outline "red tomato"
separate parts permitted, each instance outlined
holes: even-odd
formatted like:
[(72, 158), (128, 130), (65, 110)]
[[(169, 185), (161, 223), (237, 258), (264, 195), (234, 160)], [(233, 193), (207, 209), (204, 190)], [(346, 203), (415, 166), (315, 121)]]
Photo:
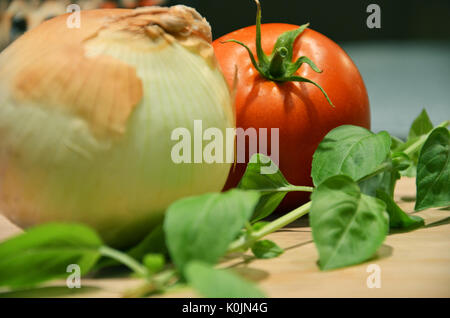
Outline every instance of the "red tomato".
[(103, 3), (102, 3), (99, 8), (104, 9), (106, 9), (117, 8), (117, 4), (112, 1), (107, 1)]
[[(289, 82), (280, 83), (269, 80), (259, 74), (253, 65), (245, 48), (235, 43), (222, 43), (233, 38), (246, 44), (256, 56), (256, 27), (252, 26), (235, 31), (216, 40), (213, 44), (217, 58), (230, 88), (232, 90), (237, 66), (237, 82), (235, 102), (237, 127), (248, 128), (279, 128), (279, 168), (290, 183), (297, 185), (312, 185), (310, 174), (313, 153), (324, 136), (335, 127), (346, 124), (357, 125), (370, 129), (370, 110), (368, 96), (363, 80), (357, 68), (348, 55), (334, 42), (325, 36), (307, 28), (294, 42), (293, 53), (293, 61), (302, 56), (308, 56), (323, 72), (317, 73), (304, 63), (295, 74), (314, 81), (325, 90), (333, 104), (334, 108), (329, 104), (321, 91), (315, 86), (309, 83)], [(299, 28), (299, 26), (286, 24), (262, 24), (262, 47), (267, 56), (271, 53), (278, 38), (282, 33)], [(285, 199), (278, 210), (292, 210), (309, 199), (309, 193), (291, 193)], [(244, 172), (247, 164), (237, 164), (236, 168), (231, 170), (225, 189), (236, 187)]]
[(161, 1), (155, 0), (141, 0), (139, 3), (139, 7), (152, 6), (160, 4)]

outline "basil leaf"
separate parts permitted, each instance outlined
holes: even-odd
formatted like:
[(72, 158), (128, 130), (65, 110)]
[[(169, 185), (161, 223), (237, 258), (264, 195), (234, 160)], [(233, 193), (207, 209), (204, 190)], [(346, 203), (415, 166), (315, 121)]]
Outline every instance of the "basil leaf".
[(238, 187), (242, 189), (247, 189), (263, 191), (272, 191), (276, 190), (281, 191), (287, 191), (295, 187), (293, 186), (287, 181), (278, 168), (276, 173), (270, 174), (262, 174), (262, 168), (265, 167), (270, 166), (274, 164), (269, 157), (262, 154), (253, 155), (239, 184)]
[(265, 295), (253, 284), (243, 279), (230, 271), (214, 269), (211, 265), (195, 261), (189, 263), (186, 267), (186, 278), (189, 284), (203, 296), (211, 298), (261, 298)]
[(353, 180), (358, 180), (374, 172), (388, 157), (390, 153), (391, 139), (388, 133), (384, 132), (375, 134), (364, 128), (345, 125), (337, 128), (328, 133), (324, 139), (319, 145), (313, 157), (312, 170), (312, 175), (313, 181), (316, 186), (321, 184), (325, 180), (331, 176), (343, 174), (350, 176)]
[(319, 265), (322, 270), (334, 269), (364, 262), (374, 255), (383, 242), (388, 232), (388, 216), (385, 211), (386, 206), (381, 200), (362, 194), (358, 186), (350, 177), (342, 175), (331, 177), (320, 184), (312, 194), (312, 204), (310, 214), (310, 222), (312, 229), (313, 239), (320, 255)]
[(450, 206), (450, 138), (448, 129), (440, 127), (434, 130), (427, 139), (421, 150), (418, 163), (416, 183), (417, 191), (417, 197), (415, 210), (421, 210), (432, 207)]
[(408, 137), (408, 140), (412, 140), (427, 134), (432, 130), (433, 130), (433, 125), (425, 109), (423, 109), (419, 116), (414, 120), (410, 129)]
[(260, 221), (255, 223), (252, 225), (252, 231), (258, 231), (260, 230), (267, 225), (271, 223), (270, 222), (264, 221)]
[(395, 185), (398, 179), (400, 179), (400, 173), (396, 170), (389, 171), (385, 171), (375, 175), (368, 179), (358, 182), (359, 188), (360, 186), (360, 191), (364, 194), (375, 197), (376, 195), (376, 191), (379, 189), (385, 190), (384, 191), (393, 195), (394, 191)]
[(237, 188), (248, 190), (257, 190), (261, 192), (261, 197), (252, 217), (252, 222), (255, 222), (268, 216), (277, 208), (288, 192), (295, 191), (306, 191), (308, 187), (301, 187), (295, 186), (289, 183), (277, 167), (277, 172), (273, 174), (262, 174), (261, 172), (263, 167), (272, 166), (270, 167), (276, 166), (270, 159), (270, 158), (262, 154), (254, 154), (247, 166), (246, 170)]
[(403, 152), (393, 152), (391, 155), (393, 166), (397, 171), (402, 171), (407, 169), (413, 164), (409, 156), (407, 155)]
[(166, 241), (170, 255), (177, 268), (182, 271), (185, 265), (190, 261), (197, 260), (212, 264), (216, 263), (226, 252), (230, 243), (234, 240), (251, 216), (259, 199), (259, 193), (255, 191), (247, 191), (235, 189), (224, 193), (214, 193), (182, 199), (172, 204), (167, 211), (164, 223), (164, 230), (166, 237)]
[(256, 222), (265, 218), (272, 214), (280, 204), (283, 199), (286, 196), (287, 192), (262, 192), (260, 199), (254, 211), (253, 215), (251, 219), (252, 222)]
[(260, 259), (266, 259), (275, 258), (279, 256), (284, 253), (284, 250), (280, 247), (274, 242), (269, 240), (260, 240), (262, 241), (257, 241), (251, 248), (252, 251), (255, 256), (256, 257)]
[(412, 139), (411, 139), (404, 143), (398, 146), (394, 152), (393, 151), (392, 155), (394, 159), (394, 155), (397, 156), (401, 154), (409, 159), (409, 165), (410, 166), (405, 169), (399, 169), (401, 176), (405, 176), (408, 177), (413, 178), (416, 176), (416, 172), (418, 159), (418, 154), (420, 149), (417, 151), (413, 153), (408, 156), (404, 152), (407, 148), (411, 146), (415, 143), (418, 142), (421, 137), (416, 137)]
[(377, 190), (377, 198), (385, 202), (386, 206), (386, 210), (389, 215), (389, 225), (391, 229), (412, 230), (422, 226), (424, 226), (424, 221), (421, 217), (413, 215), (409, 215), (402, 210), (395, 202), (392, 197), (382, 190)]
[(391, 136), (391, 151), (394, 152), (398, 150), (398, 149), (404, 145), (404, 141), (394, 136)]
[[(398, 145), (395, 150), (397, 152), (401, 152), (403, 151), (415, 143), (419, 141), (420, 138), (426, 135), (433, 129), (433, 125), (426, 111), (422, 110), (421, 114), (415, 119), (410, 129), (407, 141), (404, 143)], [(400, 171), (400, 175), (412, 178), (416, 177), (417, 169), (418, 158), (420, 149), (410, 155), (410, 164), (408, 168)]]
[(33, 228), (22, 234), (12, 238), (0, 244), (0, 286), (5, 286), (13, 288), (24, 287), (30, 287), (43, 282), (68, 276), (67, 267), (72, 264), (76, 264), (80, 267), (81, 275), (88, 273), (100, 257), (99, 249), (102, 245), (102, 242), (98, 235), (91, 229), (85, 226), (68, 224), (48, 224)]
[(395, 168), (399, 171), (400, 175), (412, 178), (416, 177), (417, 159), (418, 155), (414, 154), (410, 157), (403, 152), (409, 146), (414, 142), (418, 140), (418, 138), (414, 138), (413, 142), (409, 141), (405, 143), (401, 140), (395, 137), (391, 136), (391, 142), (392, 140), (391, 149), (392, 157), (395, 165), (395, 159), (399, 160), (404, 159), (399, 162), (398, 161)]
[(414, 163), (413, 163), (405, 170), (400, 171), (400, 175), (406, 177), (410, 178), (414, 178), (416, 177), (417, 169), (417, 165)]

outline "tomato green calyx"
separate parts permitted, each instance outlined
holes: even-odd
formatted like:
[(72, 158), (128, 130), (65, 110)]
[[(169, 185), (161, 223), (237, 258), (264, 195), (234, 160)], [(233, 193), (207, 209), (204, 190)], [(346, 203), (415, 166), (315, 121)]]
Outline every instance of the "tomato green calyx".
[(256, 50), (258, 62), (253, 53), (247, 45), (239, 41), (232, 39), (223, 42), (225, 43), (232, 42), (243, 46), (247, 51), (254, 67), (263, 77), (269, 80), (282, 83), (291, 81), (311, 83), (321, 90), (330, 105), (334, 107), (330, 99), (325, 91), (320, 85), (313, 81), (295, 74), (304, 63), (308, 64), (315, 72), (319, 73), (323, 72), (307, 57), (303, 56), (293, 62), (293, 54), (294, 42), (298, 37), (309, 25), (309, 23), (302, 25), (298, 29), (290, 31), (284, 33), (278, 38), (271, 55), (267, 56), (262, 49), (261, 38), (261, 6), (259, 0), (255, 0), (257, 7), (256, 30)]
[(273, 57), (271, 58), (269, 66), (269, 75), (276, 79), (277, 78), (284, 75), (286, 71), (285, 68), (285, 61), (286, 57), (288, 54), (288, 49), (284, 47), (280, 47), (274, 51)]

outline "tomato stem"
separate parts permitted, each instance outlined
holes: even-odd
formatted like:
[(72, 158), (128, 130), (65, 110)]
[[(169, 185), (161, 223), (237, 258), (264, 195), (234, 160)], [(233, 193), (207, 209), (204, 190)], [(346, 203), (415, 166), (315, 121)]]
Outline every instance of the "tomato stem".
[(261, 6), (259, 0), (255, 0), (257, 7), (256, 31), (256, 47), (258, 59), (260, 63), (264, 63), (266, 64), (268, 63), (268, 59), (264, 52), (262, 48), (261, 33), (261, 25), (262, 13)]
[(257, 62), (253, 53), (247, 45), (239, 41), (232, 39), (224, 42), (233, 42), (242, 46), (247, 50), (253, 65), (260, 75), (269, 80), (280, 83), (293, 81), (311, 83), (320, 89), (330, 105), (334, 107), (330, 99), (323, 88), (317, 83), (309, 79), (295, 75), (303, 63), (308, 64), (315, 72), (319, 73), (323, 72), (307, 57), (303, 56), (293, 62), (293, 54), (294, 44), (297, 39), (310, 24), (305, 24), (301, 26), (296, 30), (288, 31), (280, 35), (274, 47), (271, 55), (267, 56), (262, 49), (261, 20), (261, 6), (259, 0), (255, 0), (257, 7), (256, 30), (256, 48)]
[(285, 72), (284, 68), (285, 60), (288, 54), (288, 50), (284, 47), (279, 47), (281, 48), (276, 49), (274, 55), (271, 60), (270, 63), (269, 70), (271, 77), (276, 78), (278, 78), (284, 74)]

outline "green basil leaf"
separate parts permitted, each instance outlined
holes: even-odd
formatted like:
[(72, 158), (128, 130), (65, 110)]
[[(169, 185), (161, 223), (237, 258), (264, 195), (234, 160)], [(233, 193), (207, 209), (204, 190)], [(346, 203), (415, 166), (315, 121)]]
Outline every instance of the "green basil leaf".
[(410, 178), (414, 178), (416, 177), (417, 169), (417, 165), (414, 163), (413, 163), (405, 170), (400, 171), (400, 175), (406, 177)]
[(262, 154), (254, 154), (251, 159), (247, 166), (246, 170), (238, 186), (239, 188), (248, 190), (271, 191), (282, 191), (286, 192), (294, 188), (285, 178), (277, 167), (275, 166), (276, 172), (272, 174), (262, 174), (262, 168), (270, 166), (274, 164), (269, 157)]
[[(292, 185), (288, 182), (275, 164), (271, 161), (269, 157), (262, 154), (254, 154), (247, 166), (245, 173), (238, 186), (238, 188), (248, 190), (257, 190), (261, 192), (261, 197), (256, 207), (252, 217), (252, 222), (255, 222), (268, 216), (277, 208), (288, 192), (295, 191), (305, 191), (309, 187), (301, 187)], [(276, 167), (276, 173), (270, 174), (263, 174), (262, 169), (267, 166)]]
[[(426, 135), (433, 129), (433, 125), (430, 120), (426, 111), (424, 109), (419, 116), (415, 119), (410, 129), (408, 138), (406, 142), (398, 145), (395, 151), (400, 153), (415, 143), (419, 141), (420, 138)], [(417, 176), (417, 168), (418, 160), (420, 149), (410, 155), (410, 163), (409, 167), (403, 170), (400, 170), (400, 174), (407, 177), (414, 178)]]
[(186, 267), (186, 278), (189, 284), (203, 296), (211, 298), (262, 298), (266, 296), (252, 283), (238, 276), (230, 271), (214, 269), (211, 265), (195, 261), (189, 263)]
[(392, 197), (382, 190), (377, 190), (377, 198), (385, 202), (386, 206), (386, 210), (389, 215), (389, 225), (391, 229), (412, 230), (422, 226), (424, 226), (424, 221), (421, 217), (413, 215), (409, 215), (402, 210), (395, 202)]
[(361, 193), (371, 196), (376, 196), (376, 191), (381, 187), (385, 186), (388, 181), (389, 178), (387, 173), (381, 173), (377, 175), (376, 175), (369, 179), (359, 182), (358, 183)]
[(406, 142), (406, 143), (399, 139), (395, 137), (391, 136), (392, 143), (391, 146), (392, 159), (393, 159), (396, 170), (399, 171), (400, 175), (412, 178), (416, 176), (417, 161), (418, 157), (417, 154), (414, 154), (410, 157), (403, 152), (407, 147), (411, 146), (415, 142), (420, 138), (415, 138)]
[(394, 136), (391, 136), (391, 151), (394, 152), (398, 150), (404, 143), (404, 141)]
[(417, 191), (417, 198), (415, 208), (417, 210), (421, 210), (432, 207), (442, 207), (450, 205), (450, 138), (448, 129), (440, 127), (434, 130), (427, 139), (421, 150), (418, 163), (416, 183)]
[(67, 224), (48, 224), (33, 228), (22, 234), (12, 238), (0, 244), (0, 286), (5, 286), (14, 288), (23, 287), (30, 287), (54, 279), (68, 277), (67, 267), (72, 264), (77, 264), (80, 268), (81, 275), (88, 273), (98, 260), (100, 256), (99, 249), (103, 243), (97, 234), (91, 229), (83, 225)]
[[(420, 149), (417, 150), (417, 151), (413, 153), (409, 156), (408, 157), (410, 161), (409, 166), (407, 169), (403, 170), (400, 171), (400, 175), (412, 178), (416, 177), (416, 173), (418, 160), (418, 157)], [(417, 137), (410, 139), (406, 142), (403, 144), (398, 146), (396, 150), (393, 154), (399, 154), (404, 152), (407, 148), (411, 146), (415, 143), (418, 142), (421, 137)]]
[[(360, 191), (364, 194), (375, 197), (377, 189), (381, 189), (384, 191), (393, 195), (395, 186), (397, 181), (401, 177), (398, 171), (394, 169), (390, 171), (385, 171), (377, 174), (368, 179), (358, 182), (359, 188), (360, 186)], [(390, 158), (387, 162), (391, 162)]]
[(214, 264), (225, 254), (230, 243), (234, 240), (251, 216), (260, 197), (258, 192), (235, 189), (224, 193), (214, 193), (182, 199), (174, 203), (168, 208), (164, 223), (164, 230), (170, 255), (178, 269), (182, 270), (188, 262), (196, 260)]
[(393, 166), (397, 171), (402, 171), (406, 170), (413, 165), (413, 163), (410, 157), (403, 152), (393, 152), (391, 155)]
[(266, 259), (275, 258), (279, 256), (284, 253), (284, 250), (280, 247), (274, 242), (270, 240), (260, 240), (262, 241), (257, 241), (251, 248), (252, 251), (255, 256), (256, 257), (260, 259)]
[(417, 139), (419, 137), (427, 134), (433, 129), (433, 125), (425, 109), (423, 109), (421, 113), (419, 115), (413, 122), (409, 132), (408, 139), (409, 140)]
[(255, 209), (251, 219), (252, 222), (256, 222), (265, 218), (272, 214), (280, 204), (283, 199), (286, 196), (287, 192), (262, 192), (260, 199)]
[(386, 161), (390, 154), (391, 138), (389, 134), (385, 132), (375, 134), (364, 128), (353, 126), (344, 125), (337, 128), (328, 133), (324, 139), (319, 145), (313, 157), (312, 170), (312, 175), (313, 181), (316, 186), (321, 184), (325, 180), (332, 176), (342, 174), (350, 176), (353, 180), (358, 180), (376, 171), (382, 163)]
[(383, 242), (388, 232), (389, 217), (385, 211), (386, 206), (381, 200), (362, 194), (358, 186), (350, 177), (343, 175), (331, 177), (320, 184), (312, 194), (312, 204), (310, 214), (310, 221), (314, 241), (320, 255), (319, 265), (322, 270), (333, 269), (364, 262), (374, 255)]
[(270, 222), (264, 221), (260, 221), (255, 223), (252, 225), (252, 231), (258, 231), (260, 230), (265, 226), (269, 224), (270, 224)]

